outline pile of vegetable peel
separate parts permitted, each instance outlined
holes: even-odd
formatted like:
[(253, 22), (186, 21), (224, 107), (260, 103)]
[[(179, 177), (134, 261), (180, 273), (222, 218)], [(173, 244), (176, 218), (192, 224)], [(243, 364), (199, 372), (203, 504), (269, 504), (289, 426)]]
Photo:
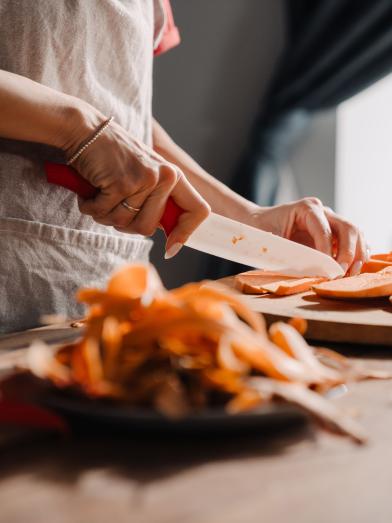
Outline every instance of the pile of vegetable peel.
[(212, 282), (192, 283), (171, 291), (165, 289), (152, 265), (134, 264), (123, 268), (113, 275), (105, 290), (83, 289), (78, 292), (78, 299), (88, 305), (89, 309), (82, 338), (73, 343), (52, 350), (41, 342), (32, 345), (28, 354), (28, 362), (31, 372), (58, 388), (93, 399), (153, 409), (171, 418), (186, 417), (189, 413), (201, 412), (207, 408), (224, 408), (231, 415), (259, 407), (274, 400), (290, 402), (304, 409), (332, 431), (349, 436), (356, 442), (364, 442), (366, 438), (360, 425), (324, 396), (327, 391), (342, 384), (368, 378), (390, 379), (390, 373), (368, 372), (357, 364), (331, 350), (310, 348), (302, 335), (306, 329), (306, 321), (296, 318), (288, 323), (278, 322), (267, 328), (262, 316), (250, 310), (243, 302), (240, 295)]

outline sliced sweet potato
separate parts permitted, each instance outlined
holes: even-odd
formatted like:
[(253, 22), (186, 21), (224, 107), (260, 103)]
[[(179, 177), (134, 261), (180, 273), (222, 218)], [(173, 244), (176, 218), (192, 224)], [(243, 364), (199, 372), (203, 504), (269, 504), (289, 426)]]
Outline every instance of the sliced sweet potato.
[(379, 260), (392, 263), (392, 251), (388, 253), (372, 254), (371, 257), (372, 259)]
[(239, 274), (234, 279), (236, 289), (245, 294), (264, 294), (270, 291), (265, 290), (264, 285), (272, 283), (290, 280), (295, 280), (296, 278), (274, 272), (259, 270), (254, 270)]
[(315, 284), (325, 281), (325, 278), (312, 278), (308, 277), (306, 278), (296, 279), (292, 280), (280, 281), (264, 285), (264, 289), (269, 292), (281, 296), (286, 296), (300, 293), (305, 292), (311, 289)]
[(392, 295), (392, 267), (387, 267), (379, 272), (373, 273), (364, 273), (359, 275), (321, 283), (313, 286), (313, 289), (318, 295), (329, 298), (341, 299), (386, 297)]
[(364, 273), (373, 273), (378, 272), (383, 269), (387, 267), (392, 266), (392, 261), (390, 262), (379, 259), (374, 259), (373, 257), (368, 260), (368, 261), (364, 263), (361, 272)]

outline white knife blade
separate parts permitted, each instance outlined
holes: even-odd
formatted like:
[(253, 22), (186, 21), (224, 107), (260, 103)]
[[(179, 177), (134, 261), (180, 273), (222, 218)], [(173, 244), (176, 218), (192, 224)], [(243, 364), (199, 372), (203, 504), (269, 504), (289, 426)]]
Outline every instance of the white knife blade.
[(187, 246), (209, 254), (256, 268), (279, 272), (285, 275), (307, 277), (319, 276), (332, 279), (344, 275), (342, 268), (333, 258), (316, 250), (253, 227), (219, 215), (211, 213), (209, 217), (197, 228), (185, 244)]

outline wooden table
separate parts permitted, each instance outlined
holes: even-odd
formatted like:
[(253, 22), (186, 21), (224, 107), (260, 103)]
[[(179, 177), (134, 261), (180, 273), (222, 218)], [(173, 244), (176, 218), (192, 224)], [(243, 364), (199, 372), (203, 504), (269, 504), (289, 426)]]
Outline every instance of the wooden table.
[[(105, 434), (82, 432), (67, 438), (56, 436), (29, 436), (0, 445), (0, 523), (48, 522), (53, 523), (156, 523), (278, 523), (288, 521), (292, 523), (386, 523), (392, 521), (391, 487), (392, 483), (392, 383), (371, 381), (353, 385), (347, 394), (336, 400), (353, 414), (357, 413), (368, 431), (370, 440), (367, 446), (356, 446), (347, 440), (324, 433), (306, 424), (261, 434), (256, 432), (233, 436), (209, 438), (188, 437), (169, 439), (156, 435), (140, 437), (116, 433)], [(356, 357), (365, 358), (372, 364), (392, 369), (391, 351), (363, 347), (353, 352)]]

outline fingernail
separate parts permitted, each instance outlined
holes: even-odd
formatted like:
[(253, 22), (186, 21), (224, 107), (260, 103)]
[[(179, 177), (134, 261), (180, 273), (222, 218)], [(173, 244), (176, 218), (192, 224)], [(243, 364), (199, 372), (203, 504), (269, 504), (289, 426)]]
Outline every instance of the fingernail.
[(340, 264), (344, 272), (345, 275), (347, 271), (349, 266), (348, 263), (344, 263), (346, 262)]
[(363, 263), (361, 261), (357, 261), (352, 265), (351, 272), (354, 276), (355, 275), (359, 274), (361, 271)]
[(367, 262), (370, 258), (370, 250), (371, 249), (367, 248), (366, 253), (367, 255), (366, 260)]
[(164, 256), (165, 259), (169, 259), (173, 257), (180, 251), (183, 246), (183, 244), (178, 242), (176, 243), (174, 243), (166, 252)]

